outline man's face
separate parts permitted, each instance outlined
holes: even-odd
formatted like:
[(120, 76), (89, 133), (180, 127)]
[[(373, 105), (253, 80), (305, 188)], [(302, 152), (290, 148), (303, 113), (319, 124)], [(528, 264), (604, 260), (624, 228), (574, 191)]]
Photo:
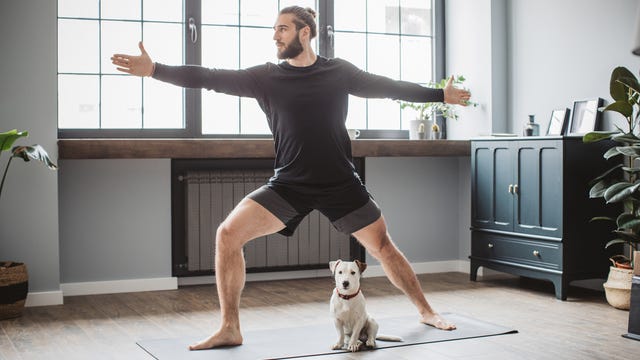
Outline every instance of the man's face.
[(296, 27), (292, 20), (293, 16), (292, 14), (284, 14), (279, 16), (278, 20), (274, 26), (274, 34), (273, 38), (276, 42), (278, 59), (291, 59), (297, 57), (304, 49), (299, 37), (299, 31), (296, 30)]

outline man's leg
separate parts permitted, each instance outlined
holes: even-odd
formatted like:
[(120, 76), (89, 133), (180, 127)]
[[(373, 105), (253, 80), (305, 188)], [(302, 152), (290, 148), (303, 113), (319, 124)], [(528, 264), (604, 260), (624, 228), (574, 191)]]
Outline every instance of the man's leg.
[(190, 350), (197, 350), (229, 345), (242, 345), (242, 338), (240, 328), (239, 313), (240, 297), (245, 281), (245, 263), (242, 248), (247, 242), (258, 237), (274, 233), (283, 229), (285, 225), (274, 215), (252, 199), (244, 198), (217, 229), (216, 236), (216, 245), (215, 264), (216, 282), (220, 304), (222, 321), (219, 329), (210, 337), (190, 346)]
[(378, 220), (362, 229), (355, 232), (353, 236), (365, 247), (367, 251), (379, 261), (388, 277), (393, 284), (407, 295), (417, 308), (421, 317), (421, 322), (445, 330), (452, 330), (456, 328), (454, 324), (449, 323), (431, 308), (423, 293), (419, 282), (413, 270), (405, 257), (395, 245), (388, 234), (386, 224), (382, 215)]

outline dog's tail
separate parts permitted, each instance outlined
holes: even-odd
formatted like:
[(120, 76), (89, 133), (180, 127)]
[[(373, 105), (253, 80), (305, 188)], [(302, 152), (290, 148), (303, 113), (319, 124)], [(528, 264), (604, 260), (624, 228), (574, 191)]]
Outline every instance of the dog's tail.
[(395, 342), (402, 342), (403, 340), (402, 338), (398, 336), (381, 334), (377, 334), (376, 339), (377, 340)]

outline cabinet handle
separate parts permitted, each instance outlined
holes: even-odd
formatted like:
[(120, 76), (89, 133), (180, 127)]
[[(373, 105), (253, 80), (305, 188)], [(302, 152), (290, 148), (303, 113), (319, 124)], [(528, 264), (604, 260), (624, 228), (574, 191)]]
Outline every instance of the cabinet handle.
[(513, 184), (509, 184), (508, 189), (508, 191), (511, 195), (513, 192), (514, 185)]
[(495, 246), (491, 243), (489, 243), (488, 246), (489, 249), (491, 249)]
[(538, 250), (534, 250), (533, 252), (533, 256), (535, 257), (539, 257), (540, 256), (540, 252)]
[(513, 192), (514, 194), (518, 194), (518, 186), (516, 183), (513, 187)]

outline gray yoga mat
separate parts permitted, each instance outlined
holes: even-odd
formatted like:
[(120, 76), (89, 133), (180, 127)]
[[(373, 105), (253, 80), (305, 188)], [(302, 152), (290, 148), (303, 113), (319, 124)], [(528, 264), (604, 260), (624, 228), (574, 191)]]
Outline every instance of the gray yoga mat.
[[(188, 351), (188, 345), (206, 336), (206, 333), (200, 338), (172, 338), (166, 339), (144, 340), (137, 342), (139, 346), (156, 359), (214, 359), (227, 360), (288, 359), (307, 356), (332, 354), (347, 352), (343, 350), (331, 350), (331, 346), (336, 342), (337, 335), (331, 320), (327, 320), (327, 324), (300, 327), (247, 332), (243, 334), (244, 342), (242, 346), (227, 347), (197, 351)], [(395, 342), (377, 341), (377, 349), (457, 340), (516, 333), (516, 330), (456, 314), (443, 314), (459, 327), (453, 331), (444, 331), (419, 323), (415, 316), (376, 319), (380, 326), (380, 334), (401, 336), (404, 342)]]

